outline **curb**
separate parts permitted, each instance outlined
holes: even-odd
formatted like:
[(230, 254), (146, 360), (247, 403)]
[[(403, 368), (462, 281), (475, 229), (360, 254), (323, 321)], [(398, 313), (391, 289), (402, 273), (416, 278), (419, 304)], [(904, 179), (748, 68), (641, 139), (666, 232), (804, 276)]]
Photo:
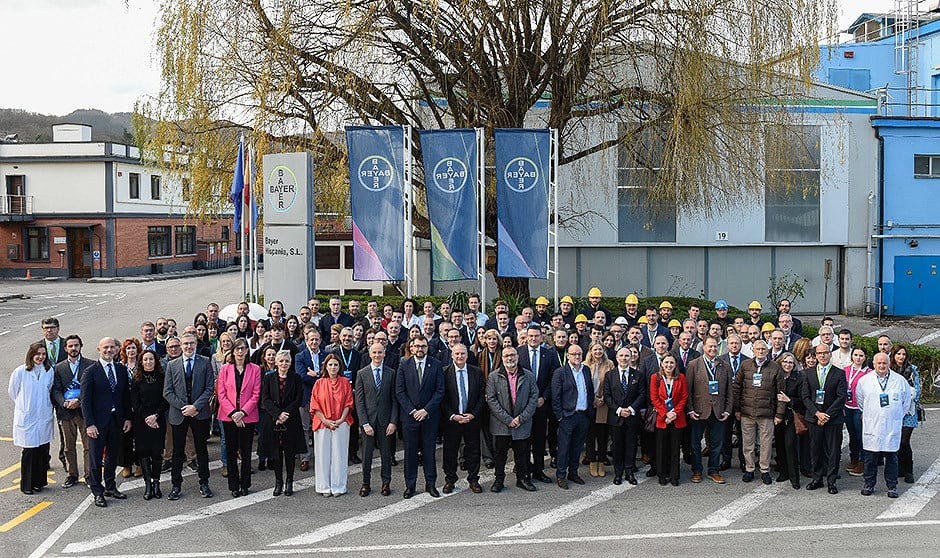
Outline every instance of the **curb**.
[(87, 283), (140, 283), (197, 277), (218, 275), (240, 271), (240, 267), (230, 267), (225, 268), (206, 270), (198, 270), (152, 275), (133, 276), (121, 277), (95, 277), (87, 279)]

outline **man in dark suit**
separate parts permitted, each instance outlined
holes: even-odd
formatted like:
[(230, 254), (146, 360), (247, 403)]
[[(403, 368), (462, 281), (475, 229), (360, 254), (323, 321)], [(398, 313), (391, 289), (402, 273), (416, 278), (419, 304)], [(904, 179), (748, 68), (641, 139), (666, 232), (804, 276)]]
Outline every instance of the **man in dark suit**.
[(795, 318), (788, 314), (784, 313), (779, 315), (777, 319), (777, 329), (784, 334), (784, 350), (791, 352), (795, 344), (802, 336), (796, 331)]
[(656, 308), (652, 306), (648, 306), (645, 310), (645, 316), (647, 320), (647, 325), (641, 325), (642, 334), (641, 343), (647, 347), (653, 348), (656, 337), (661, 335), (665, 337), (667, 341), (667, 348), (672, 345), (673, 341), (672, 335), (668, 329), (658, 323), (658, 313)]
[(701, 356), (700, 352), (692, 348), (692, 335), (686, 331), (679, 334), (675, 344), (670, 353), (674, 355), (677, 361), (677, 367), (680, 373), (686, 373), (686, 368), (689, 363), (695, 359)]
[(551, 404), (559, 423), (558, 430), (558, 450), (556, 476), (556, 482), (560, 488), (568, 490), (568, 481), (578, 484), (586, 483), (577, 473), (580, 460), (591, 418), (592, 403), (594, 399), (594, 389), (590, 369), (582, 365), (583, 351), (579, 345), (570, 345), (567, 351), (567, 365), (556, 369), (553, 374), (551, 390)]
[(815, 490), (822, 487), (825, 476), (829, 494), (837, 494), (836, 481), (838, 477), (841, 457), (842, 433), (845, 418), (844, 413), (844, 405), (848, 389), (846, 377), (843, 371), (831, 365), (831, 349), (824, 345), (820, 345), (814, 348), (818, 364), (815, 369), (804, 370), (804, 386), (803, 395), (806, 408), (805, 417), (808, 424), (810, 439), (810, 450), (813, 473), (813, 480), (806, 486), (806, 490)]
[(156, 328), (153, 322), (146, 321), (142, 323), (140, 329), (142, 350), (153, 350), (161, 358), (167, 354), (166, 344), (158, 341), (156, 337)]
[(358, 371), (354, 392), (355, 407), (358, 413), (363, 433), (363, 479), (359, 494), (364, 497), (371, 493), (371, 465), (375, 446), (379, 449), (381, 465), (380, 474), (382, 481), (381, 495), (390, 496), (390, 488), (393, 446), (392, 441), (395, 436), (399, 405), (395, 394), (396, 380), (396, 370), (384, 365), (385, 349), (383, 343), (374, 343), (369, 349), (370, 361)]
[[(41, 326), (43, 337), (42, 341), (46, 349), (47, 358), (54, 366), (67, 358), (64, 339), (59, 336), (59, 323), (57, 319), (53, 317), (42, 319)], [(65, 443), (64, 434), (60, 423), (58, 426), (58, 431), (60, 442), (59, 460), (65, 465), (67, 465), (66, 457), (64, 451)]]
[(435, 452), (435, 445), (440, 419), (440, 406), (444, 393), (444, 375), (440, 362), (427, 356), (428, 344), (426, 339), (422, 334), (410, 340), (409, 345), (412, 356), (402, 362), (396, 380), (396, 395), (398, 399), (404, 437), (405, 453), (404, 475), (406, 487), (403, 495), (407, 499), (414, 496), (417, 477), (418, 461), (418, 448), (422, 449), (424, 474), (426, 484), (425, 489), (432, 497), (440, 497), (439, 493), (435, 486), (437, 475)]
[[(106, 497), (125, 499), (126, 495), (117, 490), (115, 483), (116, 458), (119, 454), (122, 443), (122, 434), (130, 431), (131, 425), (130, 395), (127, 368), (114, 359), (120, 349), (115, 338), (105, 337), (99, 341), (98, 348), (100, 358), (83, 371), (80, 384), (81, 409), (85, 422), (87, 435), (89, 439), (90, 485), (96, 507), (107, 507)], [(102, 465), (104, 469), (102, 480)]]
[(777, 318), (774, 319), (772, 323), (777, 327), (782, 327), (779, 321), (780, 317), (785, 314), (789, 316), (791, 324), (790, 329), (792, 333), (796, 334), (797, 338), (801, 337), (803, 332), (802, 323), (798, 318), (792, 316), (791, 311), (791, 302), (785, 298), (778, 303), (777, 314)]
[(718, 341), (715, 337), (705, 337), (702, 346), (705, 354), (689, 362), (685, 372), (688, 389), (687, 412), (690, 420), (692, 461), (692, 482), (701, 482), (703, 473), (701, 440), (707, 430), (711, 446), (708, 461), (707, 476), (716, 483), (724, 485), (725, 481), (720, 474), (720, 461), (726, 425), (733, 412), (732, 397), (732, 376), (730, 368), (725, 362), (717, 359)]
[[(333, 352), (339, 357), (342, 368), (341, 373), (349, 380), (351, 385), (355, 387), (358, 371), (361, 367), (361, 353), (353, 347), (353, 332), (351, 327), (344, 327), (340, 333), (340, 343)], [(351, 425), (348, 452), (349, 460), (356, 465), (363, 462), (358, 456), (359, 442), (359, 421), (357, 412), (354, 408), (351, 412), (353, 417), (353, 424)]]
[(605, 403), (608, 408), (608, 423), (611, 427), (611, 434), (613, 447), (614, 485), (621, 485), (625, 473), (628, 482), (633, 485), (637, 484), (635, 463), (637, 444), (637, 434), (642, 426), (639, 411), (647, 406), (648, 383), (636, 367), (636, 362), (639, 353), (636, 347), (626, 346), (619, 349), (616, 356), (617, 368), (608, 372), (605, 377), (603, 386)]
[(69, 335), (65, 340), (64, 351), (68, 359), (55, 365), (55, 375), (52, 390), (52, 396), (56, 403), (56, 412), (60, 428), (63, 435), (63, 448), (68, 476), (62, 484), (63, 488), (69, 488), (78, 483), (77, 442), (80, 435), (83, 446), (83, 469), (85, 482), (89, 484), (89, 451), (90, 445), (81, 408), (81, 399), (79, 393), (83, 371), (96, 362), (81, 356), (82, 340), (76, 335)]
[(308, 471), (310, 462), (310, 450), (313, 446), (311, 438), (311, 417), (309, 411), (309, 405), (312, 389), (314, 384), (320, 376), (321, 366), (326, 354), (321, 348), (320, 330), (314, 324), (308, 324), (305, 328), (305, 343), (303, 349), (299, 351), (294, 360), (295, 371), (302, 377), (303, 392), (300, 410), (301, 421), (304, 434), (304, 439), (307, 443), (307, 451), (299, 456), (300, 460), (300, 471)]
[(533, 418), (531, 438), (531, 453), (532, 465), (530, 469), (532, 478), (550, 484), (553, 480), (544, 473), (547, 427), (551, 406), (550, 402), (552, 375), (557, 363), (555, 359), (557, 354), (543, 346), (543, 334), (538, 324), (530, 324), (527, 329), (526, 344), (517, 348), (519, 367), (529, 370), (533, 373), (539, 393), (538, 404)]
[(269, 347), (273, 347), (276, 351), (287, 350), (291, 353), (292, 367), (294, 364), (294, 360), (299, 350), (294, 342), (285, 338), (285, 328), (283, 323), (274, 323), (271, 328), (271, 341), (260, 346), (251, 356), (250, 361), (260, 366), (265, 350)]
[(330, 329), (334, 324), (339, 324), (345, 327), (352, 327), (356, 321), (350, 315), (342, 311), (342, 302), (339, 296), (330, 296), (329, 303), (330, 312), (320, 318), (319, 327), (322, 339), (326, 340), (330, 340)]
[(441, 412), (443, 432), (443, 469), (445, 476), (445, 483), (442, 490), (445, 494), (451, 493), (457, 480), (458, 452), (461, 442), (465, 445), (463, 454), (468, 483), (472, 492), (479, 493), (483, 491), (479, 483), (481, 427), (480, 423), (485, 403), (485, 387), (483, 374), (480, 368), (468, 363), (468, 352), (466, 346), (458, 342), (450, 348), (452, 363), (443, 368), (445, 389), (441, 405)]
[(388, 334), (384, 331), (381, 330), (375, 333), (374, 341), (382, 344), (385, 349), (385, 354), (384, 365), (394, 370), (398, 370), (400, 368), (401, 358), (397, 351), (391, 350), (389, 346)]
[(191, 430), (195, 447), (201, 497), (208, 498), (213, 496), (208, 484), (209, 478), (207, 443), (210, 429), (211, 415), (208, 402), (214, 390), (214, 375), (209, 359), (196, 354), (196, 336), (185, 332), (180, 339), (183, 353), (181, 357), (168, 362), (165, 370), (164, 397), (169, 404), (168, 421), (173, 431), (173, 457), (171, 474), (172, 490), (167, 499), (176, 500), (181, 496), (182, 473), (187, 432)]

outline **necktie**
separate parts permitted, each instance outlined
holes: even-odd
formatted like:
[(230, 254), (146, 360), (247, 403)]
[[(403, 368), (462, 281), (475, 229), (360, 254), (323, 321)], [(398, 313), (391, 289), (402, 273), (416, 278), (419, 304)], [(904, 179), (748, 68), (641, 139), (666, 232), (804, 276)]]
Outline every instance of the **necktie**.
[(538, 351), (535, 349), (530, 349), (530, 361), (532, 368), (532, 370), (536, 377), (536, 380), (538, 380)]
[(50, 361), (54, 363), (56, 362), (57, 352), (57, 343), (54, 341), (49, 343), (49, 351)]
[(734, 375), (735, 377), (739, 367), (739, 356), (735, 355), (732, 361), (733, 373), (733, 377)]
[(467, 399), (467, 393), (465, 379), (465, 370), (458, 370), (458, 384), (460, 401), (459, 402), (459, 409), (461, 415), (465, 412)]
[(112, 393), (116, 387), (116, 377), (114, 373), (113, 365), (109, 362), (107, 369), (107, 373), (110, 386)]
[(419, 384), (423, 383), (423, 372), (424, 374), (423, 366), (423, 362), (419, 361), (417, 363), (417, 368)]
[(192, 359), (186, 359), (186, 364), (185, 373), (187, 378), (190, 378), (192, 375)]
[(622, 393), (626, 394), (628, 382), (628, 371), (624, 369), (621, 373), (621, 383)]
[(682, 353), (682, 360), (684, 365), (687, 364), (687, 357), (688, 353), (687, 350), (683, 350)]
[(374, 373), (376, 389), (377, 391), (380, 389), (381, 383), (381, 369), (379, 368), (374, 368)]

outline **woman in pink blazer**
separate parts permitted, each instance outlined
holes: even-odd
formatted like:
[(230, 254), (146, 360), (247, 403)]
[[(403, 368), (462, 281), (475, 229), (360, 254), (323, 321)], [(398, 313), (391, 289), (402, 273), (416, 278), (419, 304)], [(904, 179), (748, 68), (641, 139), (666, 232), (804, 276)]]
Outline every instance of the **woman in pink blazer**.
[[(249, 350), (247, 342), (240, 338), (234, 341), (231, 351), (225, 356), (225, 362), (219, 371), (216, 387), (219, 403), (218, 418), (224, 428), (228, 466), (228, 485), (233, 497), (247, 495), (251, 482), (251, 462), (252, 446), (255, 428), (259, 420), (259, 405), (261, 382), (261, 372), (258, 366), (248, 361)], [(241, 456), (240, 468), (237, 460)]]

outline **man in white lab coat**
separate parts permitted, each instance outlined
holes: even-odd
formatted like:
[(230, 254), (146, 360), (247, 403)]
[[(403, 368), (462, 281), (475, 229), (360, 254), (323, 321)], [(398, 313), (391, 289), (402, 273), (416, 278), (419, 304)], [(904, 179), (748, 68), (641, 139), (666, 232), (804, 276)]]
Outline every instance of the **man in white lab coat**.
[(889, 498), (897, 498), (898, 468), (897, 452), (900, 446), (903, 416), (910, 406), (912, 395), (910, 385), (902, 376), (890, 370), (888, 354), (877, 353), (873, 358), (875, 373), (863, 376), (857, 384), (856, 397), (859, 407), (862, 411), (862, 446), (865, 451), (864, 484), (861, 494), (867, 496), (873, 494), (876, 482), (879, 457), (884, 457), (884, 477), (888, 490), (887, 494)]

